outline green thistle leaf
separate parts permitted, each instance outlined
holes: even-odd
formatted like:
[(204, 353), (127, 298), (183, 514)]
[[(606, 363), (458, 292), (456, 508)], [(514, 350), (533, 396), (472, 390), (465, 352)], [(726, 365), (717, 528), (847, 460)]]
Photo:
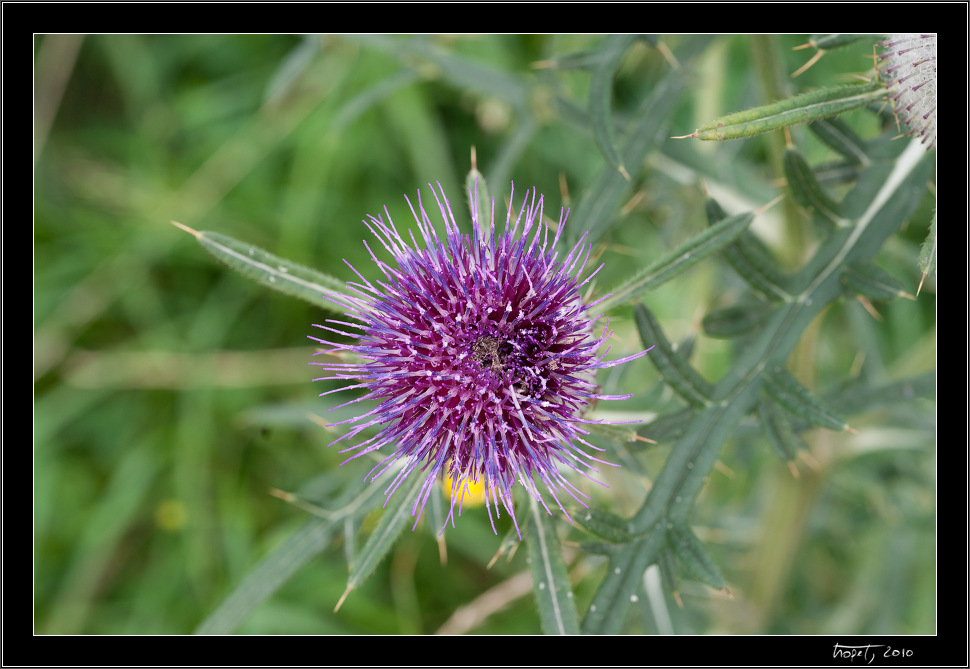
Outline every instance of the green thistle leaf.
[(691, 404), (698, 407), (706, 406), (709, 402), (711, 387), (682, 356), (677, 353), (664, 334), (658, 321), (645, 305), (637, 304), (634, 308), (636, 324), (645, 347), (652, 347), (649, 356), (663, 376), (665, 381), (680, 395)]
[(812, 170), (802, 156), (796, 150), (786, 150), (784, 158), (784, 169), (789, 188), (796, 203), (812, 212), (815, 220), (824, 226), (833, 227), (841, 227), (847, 223), (840, 214), (839, 207), (823, 190), (816, 178)]
[(731, 338), (752, 332), (765, 322), (772, 309), (770, 305), (763, 303), (754, 303), (750, 304), (740, 305), (710, 311), (702, 318), (702, 326), (705, 333), (712, 337), (719, 338)]
[(591, 508), (578, 510), (574, 515), (574, 521), (586, 530), (600, 538), (614, 544), (628, 543), (633, 537), (628, 521), (615, 514), (599, 509)]
[(773, 399), (766, 397), (758, 404), (758, 414), (769, 443), (781, 459), (787, 462), (794, 460), (799, 449), (804, 448), (804, 444), (797, 435), (790, 421), (783, 411)]
[(936, 209), (934, 211), (929, 233), (921, 248), (919, 259), (919, 267), (924, 276), (931, 274), (936, 271), (937, 245), (936, 226), (937, 218)]
[(907, 295), (901, 283), (880, 267), (872, 263), (858, 263), (847, 266), (843, 271), (842, 278), (848, 290), (853, 294), (857, 294), (875, 300), (890, 300)]
[[(411, 511), (415, 500), (427, 478), (419, 469), (411, 474), (409, 484), (400, 486), (405, 490), (398, 490), (386, 503), (384, 512), (378, 525), (369, 537), (363, 548), (356, 556), (352, 565), (344, 595), (339, 602), (351, 591), (361, 585), (370, 575), (391, 549), (402, 531), (407, 526), (413, 524)], [(380, 490), (382, 486), (372, 486)]]
[(818, 426), (837, 431), (847, 430), (849, 426), (846, 421), (825, 405), (807, 388), (802, 384), (787, 370), (783, 368), (776, 368), (766, 375), (765, 386), (771, 396), (789, 411), (797, 416), (805, 419)]
[(870, 164), (871, 160), (868, 154), (866, 143), (844, 122), (837, 118), (829, 118), (814, 122), (809, 125), (809, 129), (827, 145), (846, 159), (852, 164), (864, 166)]
[(707, 552), (702, 543), (688, 527), (677, 525), (667, 529), (668, 544), (694, 577), (713, 588), (720, 590), (726, 587), (725, 581), (713, 560)]
[(612, 35), (605, 38), (602, 51), (603, 55), (593, 75), (590, 93), (590, 115), (595, 141), (610, 165), (628, 179), (628, 175), (616, 147), (613, 130), (612, 99), (613, 78), (625, 53), (634, 40), (636, 36), (624, 34), (622, 35)]
[(606, 311), (615, 306), (631, 302), (643, 294), (680, 274), (710, 255), (723, 249), (737, 239), (752, 221), (755, 216), (752, 212), (729, 217), (708, 228), (649, 265), (612, 291), (612, 296), (601, 303), (602, 309)]
[(562, 550), (556, 529), (556, 521), (542, 509), (535, 499), (530, 497), (530, 507), (533, 530), (526, 539), (535, 596), (544, 633), (549, 634), (580, 634), (580, 629), (572, 591), (562, 554)]
[(224, 234), (206, 231), (199, 232), (180, 224), (172, 223), (194, 235), (203, 248), (230, 268), (255, 281), (280, 292), (329, 310), (333, 310), (333, 303), (326, 297), (330, 294), (339, 293), (345, 289), (345, 283), (331, 276), (281, 258), (256, 246), (242, 242)]
[(776, 130), (800, 123), (807, 123), (837, 115), (883, 99), (886, 95), (885, 89), (877, 80), (863, 84), (849, 84), (825, 88), (801, 94), (779, 102), (727, 115), (713, 120), (695, 130), (689, 137), (705, 141), (738, 139)]
[[(787, 287), (787, 278), (778, 266), (765, 246), (750, 230), (744, 230), (735, 242), (725, 247), (723, 251), (724, 256), (742, 279), (761, 297), (767, 301), (791, 300)], [(714, 199), (709, 198), (705, 204), (708, 221), (712, 226), (727, 218), (727, 215)]]

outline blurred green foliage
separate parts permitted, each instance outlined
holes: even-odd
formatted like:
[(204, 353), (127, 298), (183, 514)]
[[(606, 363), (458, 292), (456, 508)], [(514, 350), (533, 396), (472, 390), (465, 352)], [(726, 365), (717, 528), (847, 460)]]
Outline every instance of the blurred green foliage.
[[(336, 436), (312, 419), (323, 415), (306, 338), (321, 310), (269, 291), (218, 265), (170, 221), (226, 234), (343, 279), (353, 278), (343, 259), (369, 273), (362, 218), (386, 206), (400, 226), (410, 217), (402, 196), (437, 181), (459, 203), (472, 148), (497, 200), (535, 185), (553, 212), (563, 199), (573, 209), (608, 164), (586, 117), (594, 65), (582, 62), (601, 37), (542, 35), (405, 37), (53, 35), (35, 37), (34, 406), (34, 625), (39, 634), (191, 633), (265, 556), (305, 522), (308, 514), (273, 491), (322, 495), (363, 487), (364, 464), (336, 467), (343, 457), (326, 447)], [(856, 433), (802, 432), (812, 458), (793, 476), (753, 424), (742, 421), (696, 504), (691, 521), (728, 583), (732, 599), (688, 579), (676, 595), (648, 590), (628, 631), (783, 633), (933, 634), (935, 627), (935, 403), (931, 382), (915, 399), (848, 417)], [(403, 535), (372, 577), (335, 612), (354, 549), (338, 539), (244, 620), (241, 633), (539, 633), (540, 626), (522, 551), (488, 564), (500, 545), (483, 510), (466, 511), (442, 548), (427, 527)], [(631, 172), (630, 192), (601, 238), (600, 294), (705, 228), (705, 184), (730, 214), (761, 207), (780, 193), (773, 135), (714, 145), (666, 140)], [(836, 303), (809, 327), (789, 367), (831, 403), (858, 396), (839, 384), (861, 375), (880, 384), (935, 371), (935, 280), (930, 276), (917, 300)], [(684, 135), (714, 117), (767, 102), (756, 54), (774, 48), (782, 73), (795, 72), (808, 58), (796, 34), (758, 45), (744, 36), (712, 37), (694, 60), (661, 136)], [(645, 299), (672, 342), (692, 342), (691, 364), (709, 381), (723, 377), (735, 360), (731, 343), (703, 335), (699, 320), (711, 308), (731, 306), (743, 284), (724, 262), (713, 259), (659, 288)], [(671, 68), (689, 66), (671, 59), (686, 36), (635, 41), (614, 76), (610, 113), (626, 127), (649, 92)], [(610, 448), (610, 459), (625, 465), (594, 502), (626, 517), (635, 511), (670, 449), (637, 444)], [(928, 197), (908, 226), (887, 243), (877, 259), (912, 295), (920, 281), (916, 260), (934, 202)], [(845, 81), (871, 68), (871, 40), (826, 55), (797, 79), (782, 78), (782, 94)], [(809, 217), (795, 211), (765, 217), (758, 235), (796, 264), (817, 242)], [(565, 535), (567, 562), (581, 616), (606, 568), (603, 558), (574, 551), (588, 536), (574, 528)], [(653, 367), (644, 359), (622, 374), (640, 385), (627, 410), (650, 416), (673, 401)], [(802, 127), (794, 140), (810, 165), (833, 160), (831, 149)], [(630, 309), (611, 318), (624, 351), (640, 346)], [(879, 132), (880, 117), (862, 109), (843, 116), (864, 137)], [(836, 172), (826, 186), (844, 194)]]

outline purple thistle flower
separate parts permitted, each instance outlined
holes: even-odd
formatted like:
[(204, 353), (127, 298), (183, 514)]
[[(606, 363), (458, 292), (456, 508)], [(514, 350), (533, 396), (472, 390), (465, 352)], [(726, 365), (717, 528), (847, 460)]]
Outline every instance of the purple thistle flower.
[(492, 508), (505, 507), (517, 528), (511, 490), (517, 481), (550, 512), (536, 483), (540, 482), (571, 523), (561, 498), (563, 492), (584, 507), (589, 497), (569, 482), (560, 469), (561, 465), (591, 479), (597, 463), (616, 466), (590, 455), (583, 447), (603, 451), (586, 441), (584, 425), (599, 422), (582, 417), (591, 401), (630, 398), (600, 394), (594, 381), (595, 371), (639, 358), (647, 351), (609, 362), (597, 351), (612, 333), (606, 321), (602, 335), (596, 339), (587, 310), (579, 292), (603, 266), (579, 282), (592, 248), (585, 235), (563, 259), (555, 250), (569, 211), (562, 213), (553, 240), (542, 220), (542, 196), (527, 196), (515, 219), (510, 203), (503, 233), (496, 232), (493, 207), (491, 222), (478, 221), (477, 189), (472, 194), (472, 235), (462, 235), (439, 183), (440, 198), (431, 187), (445, 225), (446, 237), (439, 238), (418, 196), (418, 213), (408, 199), (424, 248), (409, 229), (406, 240), (396, 229), (385, 206), (386, 223), (379, 215), (364, 222), (396, 262), (396, 267), (382, 261), (364, 244), (385, 280), (372, 282), (347, 263), (361, 281), (347, 283), (350, 294), (329, 297), (344, 308), (350, 321), (327, 319), (325, 323), (361, 331), (358, 335), (325, 324), (313, 326), (356, 339), (355, 345), (310, 338), (331, 348), (322, 351), (353, 362), (312, 362), (335, 375), (314, 380), (349, 380), (355, 383), (333, 391), (363, 389), (363, 395), (340, 406), (366, 400), (378, 400), (376, 408), (334, 425), (353, 424), (348, 433), (330, 444), (352, 439), (371, 427), (382, 426), (376, 434), (340, 452), (356, 452), (346, 462), (390, 445), (395, 449), (366, 475), (372, 482), (399, 460), (404, 463), (385, 491), (388, 499), (416, 468), (425, 479), (412, 508), (416, 526), (436, 481), (448, 474), (453, 480), (449, 518), (453, 526), (456, 506), (460, 517), (467, 482), (485, 482), (485, 505), (495, 532)]

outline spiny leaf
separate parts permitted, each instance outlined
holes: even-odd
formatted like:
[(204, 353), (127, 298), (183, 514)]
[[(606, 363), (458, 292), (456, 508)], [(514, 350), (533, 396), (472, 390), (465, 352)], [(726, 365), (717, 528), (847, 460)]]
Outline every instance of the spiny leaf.
[(817, 34), (811, 36), (810, 41), (806, 44), (795, 47), (796, 50), (812, 47), (816, 48), (816, 54), (804, 65), (790, 76), (796, 77), (811, 67), (814, 63), (818, 61), (826, 51), (836, 49), (855, 42), (863, 38), (881, 37), (877, 35), (835, 34)]
[(742, 138), (776, 130), (800, 123), (806, 123), (837, 115), (850, 110), (862, 107), (885, 98), (886, 90), (879, 81), (874, 80), (864, 84), (849, 84), (825, 88), (801, 94), (779, 102), (731, 114), (715, 119), (700, 127), (688, 136), (701, 140), (725, 140)]
[(545, 634), (580, 634), (580, 629), (571, 587), (563, 558), (554, 518), (547, 514), (534, 499), (530, 497), (531, 520), (534, 530), (526, 539), (534, 592), (539, 611), (542, 628)]
[(385, 509), (380, 521), (357, 556), (351, 568), (345, 592), (336, 606), (339, 607), (348, 593), (364, 582), (390, 550), (406, 525), (410, 522), (413, 503), (426, 481), (426, 476), (419, 470), (410, 475), (410, 483), (406, 486), (402, 484), (386, 503)]
[[(936, 271), (937, 245), (936, 227), (937, 217), (936, 209), (934, 212), (929, 233), (921, 248), (918, 263), (924, 278), (930, 274)], [(919, 286), (922, 287), (922, 279)]]
[(658, 556), (657, 562), (664, 584), (671, 593), (677, 593), (679, 585), (679, 575), (676, 566), (676, 556), (671, 547), (667, 544), (660, 552)]
[(261, 604), (292, 577), (298, 570), (326, 548), (344, 525), (345, 520), (359, 519), (380, 502), (382, 489), (378, 486), (368, 486), (327, 517), (312, 517), (300, 528), (259, 562), (211, 614), (195, 630), (195, 634), (227, 634), (232, 632)]
[(678, 439), (682, 437), (687, 426), (690, 422), (694, 415), (694, 410), (687, 408), (674, 412), (665, 414), (661, 416), (644, 426), (645, 432), (658, 442), (669, 442)]
[(195, 236), (200, 245), (220, 261), (245, 276), (273, 289), (315, 305), (332, 310), (335, 306), (326, 296), (345, 290), (344, 283), (333, 277), (281, 258), (253, 245), (242, 242), (223, 234), (205, 231), (196, 231), (181, 224), (172, 222), (177, 226)]
[(591, 433), (600, 435), (618, 444), (632, 443), (636, 441), (645, 441), (652, 444), (652, 441), (640, 436), (636, 430), (625, 425), (617, 425), (602, 423), (594, 423), (587, 426), (587, 428)]
[(702, 319), (702, 326), (705, 333), (712, 337), (719, 338), (733, 338), (753, 331), (763, 323), (772, 310), (772, 306), (764, 303), (751, 303), (753, 304), (738, 305), (708, 312)]
[(612, 295), (600, 304), (605, 312), (610, 308), (630, 302), (650, 290), (662, 284), (688, 269), (708, 256), (721, 250), (734, 241), (754, 219), (754, 213), (745, 213), (726, 218), (690, 239), (648, 266), (612, 291)]
[(583, 622), (583, 633), (622, 633), (636, 584), (641, 583), (645, 569), (657, 561), (660, 549), (666, 544), (666, 523), (686, 527), (686, 519), (728, 436), (736, 432), (739, 422), (758, 406), (768, 371), (782, 366), (817, 316), (843, 294), (839, 274), (846, 262), (862, 262), (873, 259), (887, 238), (911, 214), (920, 200), (935, 164), (917, 140), (906, 147), (889, 171), (883, 173), (881, 186), (870, 191), (868, 202), (859, 202), (860, 218), (852, 226), (836, 230), (822, 243), (791, 283), (801, 291), (794, 299), (778, 305), (767, 321), (740, 352), (733, 368), (715, 384), (710, 405), (683, 411), (689, 418), (678, 441), (673, 446), (644, 503), (631, 519), (635, 532), (651, 532), (644, 538), (618, 547), (611, 555), (609, 568)]
[[(725, 247), (723, 251), (724, 256), (742, 279), (761, 297), (769, 301), (790, 300), (791, 297), (787, 289), (787, 278), (775, 262), (770, 253), (753, 233), (746, 229), (735, 242)], [(709, 198), (705, 204), (708, 221), (713, 226), (728, 216), (714, 199)]]
[(860, 295), (875, 300), (889, 300), (909, 295), (904, 291), (901, 283), (883, 269), (872, 263), (856, 263), (845, 267), (842, 273), (843, 282), (851, 293)]
[(814, 213), (816, 219), (824, 225), (838, 227), (845, 225), (846, 221), (841, 217), (838, 204), (831, 199), (824, 191), (815, 177), (814, 173), (802, 156), (797, 151), (789, 149), (785, 152), (784, 161), (785, 173), (789, 188), (796, 203)]
[(590, 117), (595, 141), (609, 164), (630, 180), (616, 147), (613, 131), (612, 100), (612, 85), (614, 76), (624, 55), (634, 39), (633, 34), (609, 35), (604, 40), (602, 51), (603, 55), (593, 75), (590, 88)]
[(691, 574), (704, 583), (716, 589), (720, 590), (725, 587), (725, 582), (716, 565), (700, 541), (689, 528), (675, 524), (667, 530), (668, 543), (681, 561), (685, 564)]
[(867, 169), (861, 171), (855, 183), (842, 200), (840, 208), (847, 219), (857, 219), (863, 215), (875, 196), (883, 189), (887, 177), (893, 167), (878, 161)]
[(804, 448), (804, 444), (797, 435), (791, 423), (785, 413), (772, 398), (764, 397), (758, 406), (758, 415), (760, 419), (769, 443), (781, 459), (789, 463), (795, 458), (799, 449)]
[(626, 613), (642, 587), (642, 579), (644, 571), (657, 560), (657, 555), (666, 543), (666, 533), (663, 529), (649, 533), (644, 539), (618, 547), (612, 554), (608, 570), (583, 620), (582, 634), (617, 634), (621, 632)]
[(769, 393), (783, 406), (790, 412), (819, 426), (838, 431), (847, 430), (848, 426), (847, 422), (826, 406), (808, 389), (802, 384), (787, 370), (781, 367), (777, 367), (765, 375), (765, 386)]
[[(641, 104), (634, 115), (635, 122), (625, 132), (627, 140), (620, 152), (624, 165), (639, 166), (650, 152), (658, 146), (661, 130), (667, 123), (668, 117), (676, 107), (685, 83), (683, 75), (679, 71), (671, 69), (655, 86)], [(567, 228), (567, 239), (570, 244), (575, 243), (583, 232), (587, 233), (587, 241), (595, 241), (604, 235), (617, 219), (617, 211), (629, 196), (632, 183), (613, 167), (605, 166), (589, 186), (588, 191), (568, 219)], [(687, 62), (710, 42), (710, 35), (686, 36), (682, 41), (676, 55), (680, 62)]]
[(636, 324), (642, 341), (646, 347), (652, 347), (649, 356), (670, 386), (693, 406), (704, 406), (709, 403), (710, 384), (700, 376), (686, 360), (675, 351), (663, 332), (659, 323), (647, 307), (641, 303), (634, 306)]
[(838, 118), (821, 119), (808, 125), (809, 129), (815, 133), (822, 141), (853, 164), (866, 166), (872, 161), (867, 154), (865, 142), (845, 122)]
[(745, 231), (735, 242), (724, 250), (724, 256), (742, 279), (763, 299), (776, 303), (780, 301), (790, 301), (792, 297), (789, 285), (790, 279), (780, 267), (764, 244), (751, 231)]
[(628, 521), (615, 514), (600, 509), (591, 508), (578, 511), (574, 514), (574, 521), (589, 532), (611, 543), (627, 543), (633, 538)]
[(879, 40), (884, 36), (880, 34), (814, 34), (810, 36), (809, 44), (819, 49), (830, 50), (836, 49), (856, 42), (863, 39), (872, 40)]

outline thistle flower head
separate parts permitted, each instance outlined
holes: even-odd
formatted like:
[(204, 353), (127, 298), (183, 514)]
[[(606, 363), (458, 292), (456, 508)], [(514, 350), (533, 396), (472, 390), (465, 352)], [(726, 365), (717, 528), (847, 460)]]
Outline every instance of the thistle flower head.
[(529, 192), (517, 214), (510, 202), (503, 231), (496, 229), (494, 203), (491, 222), (478, 220), (477, 189), (468, 195), (473, 199), (471, 235), (461, 235), (441, 186), (434, 196), (444, 224), (444, 237), (439, 236), (418, 195), (417, 211), (408, 200), (419, 234), (398, 232), (387, 211), (364, 222), (394, 261), (385, 263), (365, 244), (383, 279), (372, 281), (352, 267), (360, 282), (349, 282), (347, 293), (329, 298), (345, 310), (347, 320), (329, 319), (318, 328), (360, 340), (352, 345), (311, 338), (329, 347), (319, 353), (336, 353), (342, 361), (313, 363), (335, 375), (318, 378), (353, 382), (340, 390), (357, 389), (363, 393), (340, 407), (364, 400), (378, 401), (377, 407), (334, 425), (350, 424), (349, 432), (332, 443), (353, 440), (371, 427), (378, 431), (340, 452), (355, 452), (348, 461), (389, 446), (392, 451), (367, 475), (371, 482), (389, 470), (396, 472), (385, 490), (388, 500), (409, 475), (424, 477), (412, 510), (416, 525), (437, 480), (449, 477), (454, 483), (446, 523), (460, 513), (467, 482), (484, 483), (491, 527), (502, 506), (513, 518), (512, 487), (518, 482), (549, 511), (539, 484), (565, 515), (564, 494), (584, 506), (588, 497), (562, 474), (568, 468), (588, 477), (597, 464), (609, 464), (589, 454), (586, 449), (600, 450), (585, 441), (585, 411), (592, 401), (629, 398), (599, 394), (594, 379), (595, 371), (640, 357), (644, 352), (609, 362), (599, 350), (611, 334), (607, 321), (598, 337), (579, 292), (599, 270), (581, 280), (592, 246), (583, 238), (563, 257), (556, 250), (568, 211), (562, 213), (554, 234), (542, 222), (542, 197)]
[(897, 117), (910, 128), (910, 133), (917, 133), (927, 145), (927, 149), (935, 148), (936, 137), (937, 89), (936, 61), (937, 51), (937, 36), (933, 34), (894, 34), (878, 44), (886, 50), (880, 57), (882, 61), (879, 70), (887, 86)]

